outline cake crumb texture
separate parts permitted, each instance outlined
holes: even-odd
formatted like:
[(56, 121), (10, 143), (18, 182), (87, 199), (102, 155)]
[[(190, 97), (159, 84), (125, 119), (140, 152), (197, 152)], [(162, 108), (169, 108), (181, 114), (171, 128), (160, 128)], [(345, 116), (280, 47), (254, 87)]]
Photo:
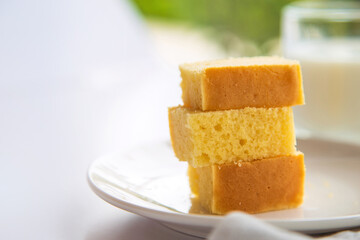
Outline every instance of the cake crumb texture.
[(295, 143), (296, 144), (293, 120), (293, 113), (291, 107), (275, 108), (247, 108), (234, 110), (218, 111), (210, 111), (206, 112), (193, 110), (179, 106), (180, 107), (169, 108), (169, 118), (170, 132), (172, 144), (175, 154), (181, 161), (188, 161), (191, 166), (196, 167), (207, 166), (213, 164), (221, 164), (237, 162), (243, 162), (278, 156), (289, 155), (296, 153)]

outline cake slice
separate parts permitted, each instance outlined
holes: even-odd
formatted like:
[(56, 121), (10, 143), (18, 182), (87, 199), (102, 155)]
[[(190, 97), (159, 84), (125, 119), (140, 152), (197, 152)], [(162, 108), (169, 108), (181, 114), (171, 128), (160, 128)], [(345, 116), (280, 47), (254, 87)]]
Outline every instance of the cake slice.
[(185, 107), (203, 110), (217, 110), (238, 109), (246, 107), (264, 107), (268, 108), (294, 106), (304, 104), (304, 99), (301, 72), (299, 63), (297, 61), (284, 59), (279, 57), (254, 57), (252, 58), (240, 58), (199, 62), (180, 65), (181, 77), (182, 97)]
[(291, 107), (275, 108), (248, 108), (233, 110), (203, 112), (181, 107), (169, 108), (169, 118), (170, 132), (172, 144), (175, 154), (181, 161), (188, 161), (191, 166), (196, 167), (207, 166), (213, 164), (221, 164), (237, 162), (251, 161), (255, 159), (259, 159), (285, 155), (290, 155), (296, 153), (295, 142), (296, 144), (293, 119), (293, 113)]
[(235, 164), (214, 165), (198, 168), (194, 168), (189, 165), (189, 179), (192, 192), (198, 197), (200, 204), (206, 212), (216, 214), (225, 214), (231, 211), (239, 210), (249, 213), (257, 213), (298, 207), (303, 200), (305, 171), (303, 154), (299, 152), (290, 156), (283, 156)]

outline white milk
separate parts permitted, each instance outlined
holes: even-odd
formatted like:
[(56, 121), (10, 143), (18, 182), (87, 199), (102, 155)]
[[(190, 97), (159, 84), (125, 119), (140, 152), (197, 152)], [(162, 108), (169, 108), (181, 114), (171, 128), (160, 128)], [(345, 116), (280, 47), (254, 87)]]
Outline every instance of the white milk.
[(296, 127), (299, 135), (308, 133), (314, 136), (331, 138), (337, 140), (352, 141), (360, 143), (360, 47), (359, 41), (354, 42), (346, 42), (346, 44), (342, 44), (331, 42), (314, 45), (312, 42), (311, 47), (304, 45), (291, 53), (287, 53), (287, 57), (300, 60), (304, 83), (305, 99), (306, 105), (302, 106), (298, 106), (294, 108)]

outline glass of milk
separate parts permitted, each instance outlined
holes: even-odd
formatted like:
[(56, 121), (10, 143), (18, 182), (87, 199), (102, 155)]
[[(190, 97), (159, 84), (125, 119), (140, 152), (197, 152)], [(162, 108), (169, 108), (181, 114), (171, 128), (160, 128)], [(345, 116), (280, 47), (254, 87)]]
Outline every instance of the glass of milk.
[(283, 11), (282, 26), (282, 44), (284, 56), (291, 59), (296, 59), (300, 61), (302, 69), (306, 105), (294, 107), (295, 123), (299, 137), (310, 136), (360, 143), (360, 2), (344, 2), (322, 1), (320, 2), (296, 2), (285, 7)]

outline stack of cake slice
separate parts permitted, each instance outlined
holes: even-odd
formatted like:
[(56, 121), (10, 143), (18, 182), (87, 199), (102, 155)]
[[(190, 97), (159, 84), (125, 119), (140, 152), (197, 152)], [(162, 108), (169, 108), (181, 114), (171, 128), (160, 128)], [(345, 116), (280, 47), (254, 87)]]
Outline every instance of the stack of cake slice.
[(202, 62), (180, 65), (182, 80), (182, 95), (184, 106), (169, 108), (169, 119), (171, 140), (175, 154), (181, 161), (186, 161), (190, 164), (188, 173), (192, 192), (199, 200), (200, 204), (207, 212), (215, 214), (224, 214), (230, 211), (237, 210), (254, 213), (297, 207), (302, 203), (305, 171), (303, 154), (297, 151), (295, 146), (296, 142), (294, 128), (292, 106), (303, 104), (304, 100), (300, 67), (298, 62), (277, 57), (255, 57)]

